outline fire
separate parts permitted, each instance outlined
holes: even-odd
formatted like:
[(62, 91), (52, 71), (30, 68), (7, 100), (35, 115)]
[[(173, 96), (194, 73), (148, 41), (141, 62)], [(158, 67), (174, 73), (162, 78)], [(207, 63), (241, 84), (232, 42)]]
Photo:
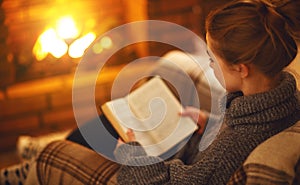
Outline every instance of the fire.
[(80, 58), (84, 53), (84, 52), (94, 40), (95, 40), (96, 36), (94, 33), (89, 33), (76, 40), (71, 44), (69, 48), (69, 52), (68, 52), (70, 57), (75, 58)]
[[(74, 20), (69, 15), (58, 20), (56, 25), (56, 29), (52, 28), (52, 27), (45, 30), (38, 38), (33, 48), (33, 52), (37, 60), (40, 61), (46, 58), (48, 54), (50, 54), (57, 58), (59, 58), (68, 53), (70, 57), (74, 58), (78, 58), (82, 56), (84, 52), (95, 39), (96, 35), (92, 32), (89, 33), (79, 38), (80, 32), (76, 25)], [(66, 41), (71, 41), (69, 40), (74, 40), (69, 47)]]
[(60, 38), (67, 39), (73, 39), (78, 37), (79, 35), (79, 30), (78, 30), (74, 21), (71, 16), (67, 16), (62, 18), (57, 22), (57, 33)]
[(62, 57), (66, 52), (67, 54), (68, 47), (64, 40), (63, 40), (60, 38), (58, 36), (55, 30), (51, 28), (49, 29), (48, 29), (40, 35), (33, 49), (33, 51), (38, 61), (45, 59), (49, 52), (50, 53), (55, 57), (58, 58)]

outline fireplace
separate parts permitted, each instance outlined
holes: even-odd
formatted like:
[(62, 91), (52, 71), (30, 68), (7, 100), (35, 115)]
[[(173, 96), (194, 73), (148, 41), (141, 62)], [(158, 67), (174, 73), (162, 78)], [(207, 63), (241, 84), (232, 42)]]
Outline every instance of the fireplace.
[(21, 0), (16, 1), (4, 0), (2, 3), (2, 10), (5, 17), (4, 24), (8, 31), (6, 39), (6, 43), (9, 49), (8, 53), (9, 63), (13, 63), (15, 72), (15, 82), (17, 82), (63, 74), (70, 73), (79, 61), (84, 51), (95, 38), (104, 32), (112, 28), (125, 23), (126, 21), (124, 17), (125, 12), (124, 5), (125, 1), (120, 0), (104, 1), (88, 0), (84, 1), (78, 0), (73, 1), (67, 0), (58, 1), (44, 0), (35, 0), (31, 1)]
[[(15, 147), (17, 137), (21, 134), (37, 135), (68, 128), (74, 128), (76, 124), (72, 108), (72, 85), (74, 72), (86, 48), (99, 36), (111, 29), (129, 22), (152, 19), (169, 21), (183, 26), (203, 37), (203, 9), (201, 4), (207, 1), (195, 0), (177, 1), (175, 4), (173, 0), (112, 0), (108, 1), (100, 0), (13, 0), (2, 0), (0, 14), (0, 28), (1, 34), (0, 45), (1, 49), (0, 58), (0, 140), (7, 140), (0, 144), (0, 152)], [(104, 75), (106, 80), (98, 84), (102, 89), (109, 89), (114, 76), (123, 65), (140, 57), (149, 55), (160, 56), (175, 47), (164, 44), (151, 42), (133, 44), (120, 50), (110, 58)], [(109, 48), (115, 44), (109, 37), (105, 37), (98, 49)], [(186, 38), (177, 36), (181, 33), (160, 33), (176, 38), (183, 42), (191, 42)], [(96, 98), (100, 103), (108, 99), (108, 93), (98, 94)], [(148, 34), (140, 29), (140, 34)], [(84, 107), (82, 111), (89, 112)], [(134, 32), (131, 36), (137, 36)]]

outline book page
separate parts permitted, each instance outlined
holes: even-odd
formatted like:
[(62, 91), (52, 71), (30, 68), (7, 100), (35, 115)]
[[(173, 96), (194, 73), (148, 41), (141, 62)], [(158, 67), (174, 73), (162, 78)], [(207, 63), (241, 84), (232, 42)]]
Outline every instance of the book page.
[[(179, 116), (178, 113), (183, 110), (181, 105), (163, 81), (158, 77), (154, 77), (148, 82), (143, 86), (132, 92), (128, 97), (128, 102), (132, 110), (139, 120), (142, 122), (144, 130), (143, 129), (144, 135), (149, 134), (154, 138), (154, 142), (150, 145), (161, 148), (162, 151), (166, 151), (179, 142), (185, 138), (198, 128), (196, 125), (190, 118), (184, 117)], [(142, 145), (146, 148), (149, 147)]]
[[(105, 106), (102, 106), (103, 110), (110, 121), (118, 123), (119, 124), (113, 124), (113, 125), (122, 138), (123, 140), (127, 141), (127, 139), (125, 133), (127, 132), (128, 128), (133, 128), (134, 130), (135, 136), (137, 141), (138, 141), (143, 145), (150, 145), (154, 143), (155, 142), (151, 136), (149, 135), (145, 135), (143, 131), (144, 129), (145, 131), (144, 125), (136, 116), (131, 110), (128, 103), (127, 98), (119, 98), (105, 104)], [(111, 116), (114, 115), (113, 117)]]

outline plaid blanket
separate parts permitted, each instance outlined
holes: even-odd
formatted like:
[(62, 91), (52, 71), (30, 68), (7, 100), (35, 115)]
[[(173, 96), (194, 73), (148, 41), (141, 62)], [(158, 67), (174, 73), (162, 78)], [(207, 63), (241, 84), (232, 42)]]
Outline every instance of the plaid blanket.
[[(64, 184), (81, 185), (104, 184), (116, 184), (116, 175), (120, 165), (108, 160), (91, 150), (71, 142), (65, 141), (57, 141), (52, 143), (46, 147), (37, 160), (36, 166), (36, 170), (40, 185), (47, 184)], [(299, 159), (300, 155), (300, 120), (298, 123), (284, 131), (272, 137), (260, 145), (252, 152), (244, 163), (233, 175), (227, 185), (261, 184), (265, 185), (300, 184), (299, 178), (300, 176), (300, 163)]]
[(282, 132), (272, 137), (260, 145), (252, 152), (244, 163), (233, 175), (227, 185), (261, 184), (266, 185), (276, 185), (291, 184), (295, 185), (300, 184), (299, 177), (300, 179), (300, 120), (296, 124)]
[(110, 184), (117, 184), (116, 182), (115, 175), (119, 168), (119, 165), (105, 158), (93, 151), (89, 149), (74, 143), (65, 140), (63, 141), (57, 141), (50, 144), (46, 147), (37, 160), (36, 167), (38, 180), (40, 185), (48, 184), (81, 185)]

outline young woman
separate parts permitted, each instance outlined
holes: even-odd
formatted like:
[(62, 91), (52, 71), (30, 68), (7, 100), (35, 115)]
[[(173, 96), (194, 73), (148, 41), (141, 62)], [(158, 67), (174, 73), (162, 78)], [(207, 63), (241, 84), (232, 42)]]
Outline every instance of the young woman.
[[(214, 142), (204, 151), (198, 153), (191, 165), (186, 165), (180, 160), (163, 161), (155, 157), (147, 156), (139, 143), (134, 141), (134, 135), (127, 133), (132, 138), (132, 142), (118, 146), (115, 151), (116, 157), (123, 164), (118, 173), (118, 184), (226, 184), (232, 175), (243, 162), (254, 148), (267, 139), (294, 124), (300, 119), (300, 105), (297, 96), (296, 82), (292, 75), (283, 71), (292, 61), (297, 53), (297, 46), (295, 41), (298, 37), (297, 33), (300, 24), (299, 1), (272, 1), (273, 5), (262, 0), (239, 0), (231, 3), (211, 13), (208, 17), (206, 22), (207, 34), (206, 39), (208, 52), (211, 57), (211, 66), (214, 70), (215, 75), (223, 86), (228, 92), (227, 100), (225, 106), (224, 126)], [(190, 116), (195, 113), (194, 109), (189, 109), (181, 114)], [(200, 120), (208, 119), (200, 112)]]
[[(94, 160), (83, 153), (91, 152), (83, 148), (73, 147), (65, 142), (50, 144), (39, 156), (32, 172), (36, 172), (40, 184), (93, 184), (101, 182), (105, 184), (109, 181), (113, 183), (115, 179), (110, 177), (116, 177), (118, 184), (201, 184), (209, 185), (226, 184), (232, 175), (243, 163), (252, 150), (264, 141), (274, 135), (295, 124), (300, 118), (300, 104), (297, 95), (296, 81), (290, 73), (282, 71), (293, 61), (297, 53), (297, 46), (295, 40), (299, 40), (300, 22), (300, 0), (275, 0), (271, 1), (263, 0), (238, 0), (230, 3), (223, 7), (211, 12), (206, 21), (206, 32), (207, 50), (211, 58), (211, 65), (218, 80), (228, 92), (225, 102), (220, 105), (225, 108), (225, 112), (222, 129), (215, 140), (206, 150), (199, 152), (197, 145), (187, 150), (195, 155), (187, 156), (191, 162), (188, 166), (183, 161), (176, 159), (165, 161), (157, 157), (147, 156), (143, 148), (136, 140), (132, 132), (127, 133), (132, 141), (126, 144), (120, 143), (115, 150), (115, 157), (122, 165), (114, 163), (92, 152)], [(201, 111), (193, 108), (187, 108), (181, 116), (190, 116), (202, 126), (207, 119), (207, 115)], [(68, 156), (69, 151), (73, 152), (73, 157)], [(85, 158), (84, 164), (80, 161)]]

